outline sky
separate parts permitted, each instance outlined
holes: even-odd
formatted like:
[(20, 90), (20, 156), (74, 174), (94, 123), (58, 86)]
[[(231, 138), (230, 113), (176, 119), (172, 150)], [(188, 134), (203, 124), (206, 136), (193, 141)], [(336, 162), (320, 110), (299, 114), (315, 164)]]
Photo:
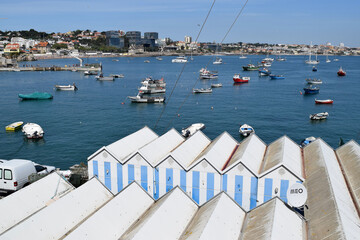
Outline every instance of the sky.
[[(195, 39), (214, 0), (184, 0), (180, 1), (168, 0), (49, 0), (27, 0), (7, 1), (1, 0), (0, 7), (0, 30), (28, 30), (32, 28), (38, 31), (53, 32), (65, 32), (79, 29), (84, 30), (88, 29), (100, 31), (115, 30), (150, 32), (158, 32), (160, 38), (169, 37), (173, 40), (184, 40), (184, 36), (191, 36)], [(328, 0), (248, 0), (246, 7), (223, 43), (236, 42), (295, 44), (324, 44), (329, 42), (333, 45), (337, 45), (341, 42), (350, 47), (360, 47), (360, 0), (344, 0), (340, 1)], [(198, 40), (202, 42), (221, 42), (246, 0), (216, 0), (215, 4), (210, 15)]]

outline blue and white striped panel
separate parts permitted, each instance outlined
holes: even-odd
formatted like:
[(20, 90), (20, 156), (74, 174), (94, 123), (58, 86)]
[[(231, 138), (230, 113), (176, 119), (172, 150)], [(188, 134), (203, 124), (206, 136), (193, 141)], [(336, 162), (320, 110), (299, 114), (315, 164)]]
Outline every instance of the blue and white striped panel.
[(207, 173), (207, 194), (206, 201), (210, 200), (214, 195), (215, 189), (215, 184), (214, 173)]
[(123, 188), (123, 165), (119, 163), (117, 163), (117, 190), (119, 193)]
[(158, 168), (154, 168), (154, 178), (153, 195), (154, 199), (156, 200), (158, 199), (160, 195), (159, 194), (160, 190), (159, 175), (159, 170)]
[(265, 178), (264, 185), (264, 198), (263, 202), (265, 202), (271, 199), (272, 198), (273, 186), (273, 179), (269, 178)]
[(104, 162), (104, 184), (110, 191), (112, 190), (111, 185), (111, 166), (110, 162)]
[(145, 189), (143, 190), (148, 191), (148, 167), (146, 166), (141, 166), (141, 186)]
[(198, 171), (192, 171), (192, 199), (199, 204), (200, 200), (200, 172)]

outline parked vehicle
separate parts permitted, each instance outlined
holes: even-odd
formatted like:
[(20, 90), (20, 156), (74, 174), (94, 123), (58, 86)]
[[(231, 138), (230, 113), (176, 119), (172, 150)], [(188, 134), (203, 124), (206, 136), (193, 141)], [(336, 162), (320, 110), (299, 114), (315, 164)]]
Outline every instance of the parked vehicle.
[(55, 171), (55, 167), (51, 166), (41, 165), (35, 163), (29, 160), (19, 159), (14, 159), (8, 161), (4, 160), (0, 161), (0, 192), (9, 194), (18, 190), (30, 184), (29, 180), (29, 176), (33, 174), (45, 175), (51, 172)]

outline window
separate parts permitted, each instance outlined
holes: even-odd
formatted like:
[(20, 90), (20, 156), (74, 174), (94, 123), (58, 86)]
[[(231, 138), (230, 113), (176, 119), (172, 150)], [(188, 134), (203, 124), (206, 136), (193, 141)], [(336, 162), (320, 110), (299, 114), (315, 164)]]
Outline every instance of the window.
[(12, 180), (12, 171), (7, 169), (4, 169), (4, 180)]
[(0, 169), (0, 179), (2, 179), (2, 169)]

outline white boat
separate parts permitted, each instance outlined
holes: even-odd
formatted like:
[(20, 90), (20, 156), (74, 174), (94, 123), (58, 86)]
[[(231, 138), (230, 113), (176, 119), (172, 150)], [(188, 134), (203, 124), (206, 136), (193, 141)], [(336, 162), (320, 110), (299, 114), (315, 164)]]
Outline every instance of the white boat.
[(182, 129), (182, 136), (184, 136), (186, 138), (191, 136), (197, 132), (197, 131), (202, 130), (205, 128), (205, 124), (201, 123), (195, 123), (184, 129)]
[(84, 71), (84, 75), (98, 75), (98, 72), (96, 71)]
[(71, 86), (70, 84), (68, 85), (55, 85), (56, 90), (69, 91), (74, 91), (78, 90), (78, 89), (75, 84), (74, 82)]
[(244, 124), (242, 125), (241, 125), (239, 129), (239, 133), (243, 136), (246, 137), (251, 134), (254, 133), (255, 133), (255, 131), (250, 125)]
[(186, 63), (188, 61), (186, 57), (184, 56), (180, 56), (174, 59), (172, 59), (172, 63)]
[(326, 56), (326, 63), (330, 63), (331, 61), (328, 57), (328, 53)]
[(313, 64), (311, 65), (320, 64), (318, 63), (321, 61), (317, 60), (317, 53), (316, 56), (315, 60), (312, 60), (311, 57), (311, 52), (312, 42), (310, 45), (309, 55), (309, 59), (304, 62), (307, 64)]
[(111, 74), (110, 77), (119, 78), (124, 78), (124, 75), (122, 74)]
[(138, 87), (139, 92), (140, 92), (144, 94), (153, 94), (164, 93), (166, 92), (166, 88), (164, 87), (151, 87), (148, 85), (142, 85), (139, 89)]
[(266, 62), (270, 62), (270, 63), (274, 61), (274, 58), (267, 57), (262, 60), (262, 61)]
[(222, 83), (213, 83), (215, 84), (211, 84), (211, 88), (218, 88), (223, 86)]
[(279, 55), (277, 59), (275, 60), (278, 61), (286, 61), (286, 58), (284, 58)]
[(199, 88), (201, 89), (193, 89), (193, 93), (212, 93), (212, 89), (210, 88), (205, 88), (207, 89), (203, 88)]
[(127, 97), (132, 101), (130, 102), (137, 103), (164, 103), (165, 101), (165, 96), (149, 97), (144, 97), (142, 93), (139, 92), (137, 96), (131, 96)]
[(22, 131), (26, 137), (26, 138), (30, 139), (34, 139), (43, 138), (44, 132), (40, 125), (33, 123), (27, 123), (22, 127)]
[(156, 57), (157, 60), (162, 61), (163, 59), (162, 58), (158, 56), (159, 57)]
[(223, 60), (221, 58), (217, 57), (216, 56), (216, 60), (212, 63), (214, 64), (218, 64), (216, 65), (221, 64), (223, 63)]
[(336, 58), (334, 59), (332, 60), (334, 61), (338, 61), (340, 60)]
[(150, 61), (149, 60), (145, 60), (144, 63), (150, 63)]
[(309, 137), (308, 137), (301, 141), (303, 142), (300, 143), (300, 147), (302, 147), (302, 148), (308, 145), (312, 142), (316, 140), (316, 138), (312, 136), (311, 136)]
[(243, 55), (238, 58), (242, 59), (246, 59), (248, 57)]
[(323, 113), (310, 114), (309, 118), (311, 119), (309, 120), (322, 120), (327, 118), (329, 114), (327, 113), (329, 112), (321, 112)]
[(322, 80), (320, 79), (313, 78), (315, 79), (308, 78), (310, 79), (306, 79), (306, 82), (309, 84), (322, 84)]
[(115, 77), (113, 76), (104, 76), (101, 74), (95, 77), (95, 78), (100, 81), (114, 81)]

